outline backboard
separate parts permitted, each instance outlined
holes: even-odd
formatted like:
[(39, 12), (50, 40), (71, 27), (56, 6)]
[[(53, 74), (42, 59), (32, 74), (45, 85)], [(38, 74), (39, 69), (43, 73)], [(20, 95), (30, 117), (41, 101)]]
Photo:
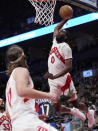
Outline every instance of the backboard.
[(62, 0), (63, 2), (68, 3), (69, 3), (76, 6), (89, 11), (92, 12), (98, 12), (98, 0)]

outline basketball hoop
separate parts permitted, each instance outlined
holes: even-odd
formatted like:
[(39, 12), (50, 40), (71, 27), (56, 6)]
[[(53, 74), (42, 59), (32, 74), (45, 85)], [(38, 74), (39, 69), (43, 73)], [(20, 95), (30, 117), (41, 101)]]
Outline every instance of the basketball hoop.
[(56, 4), (56, 0), (29, 0), (29, 1), (34, 7), (36, 11), (35, 21), (33, 22), (38, 23), (42, 25), (49, 26), (47, 25), (52, 25), (54, 23), (53, 19), (55, 6)]

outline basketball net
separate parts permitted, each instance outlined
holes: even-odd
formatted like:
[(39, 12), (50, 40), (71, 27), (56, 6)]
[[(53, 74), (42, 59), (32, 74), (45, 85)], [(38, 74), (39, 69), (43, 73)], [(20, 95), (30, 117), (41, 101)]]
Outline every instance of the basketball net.
[(29, 0), (29, 1), (34, 7), (36, 11), (35, 21), (33, 22), (38, 23), (42, 25), (49, 26), (47, 25), (52, 25), (54, 23), (53, 19), (54, 15), (54, 11), (56, 3), (56, 0)]

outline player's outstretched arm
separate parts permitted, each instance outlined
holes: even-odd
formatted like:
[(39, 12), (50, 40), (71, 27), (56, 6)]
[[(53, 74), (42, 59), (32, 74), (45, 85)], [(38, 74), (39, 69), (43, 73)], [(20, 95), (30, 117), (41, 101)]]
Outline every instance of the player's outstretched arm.
[(68, 20), (69, 19), (65, 19), (63, 20), (55, 27), (53, 35), (53, 38), (57, 36), (59, 31), (64, 25)]
[(29, 88), (28, 87), (30, 77), (28, 69), (24, 68), (20, 68), (16, 70), (14, 74), (14, 78), (16, 83), (16, 87), (17, 93), (20, 97), (23, 97), (35, 99), (44, 99), (45, 98), (53, 101), (54, 103), (56, 100), (56, 99), (54, 95), (50, 95), (50, 93), (48, 93), (44, 92)]

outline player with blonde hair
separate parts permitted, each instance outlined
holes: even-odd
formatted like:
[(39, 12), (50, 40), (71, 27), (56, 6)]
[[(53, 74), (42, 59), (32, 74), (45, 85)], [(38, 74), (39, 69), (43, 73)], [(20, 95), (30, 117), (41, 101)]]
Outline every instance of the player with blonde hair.
[(39, 119), (38, 116), (38, 115), (35, 110), (35, 99), (41, 99), (46, 98), (54, 102), (56, 101), (56, 99), (55, 95), (50, 95), (50, 93), (47, 93), (35, 90), (34, 87), (33, 82), (31, 78), (29, 73), (27, 64), (26, 57), (24, 53), (23, 49), (18, 46), (13, 46), (9, 48), (7, 52), (8, 66), (8, 70), (7, 74), (9, 75), (9, 79), (7, 83), (6, 90), (6, 100), (7, 110), (11, 120), (12, 127), (12, 131), (42, 131), (40, 130), (49, 131), (56, 131), (56, 129), (55, 129)]

